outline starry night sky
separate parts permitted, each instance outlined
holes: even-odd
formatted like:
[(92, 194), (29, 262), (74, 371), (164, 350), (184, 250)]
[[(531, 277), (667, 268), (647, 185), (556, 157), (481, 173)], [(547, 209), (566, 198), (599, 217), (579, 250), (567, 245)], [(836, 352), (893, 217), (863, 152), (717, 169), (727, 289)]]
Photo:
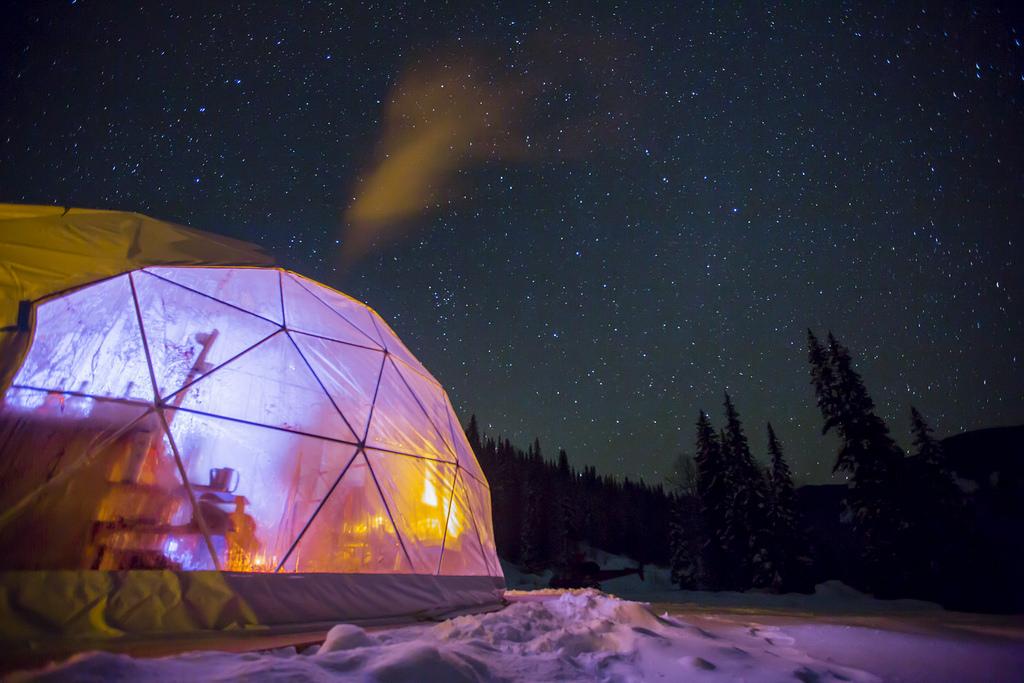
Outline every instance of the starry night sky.
[[(835, 448), (821, 433), (806, 365), (805, 330), (833, 331), (851, 348), (882, 415), (904, 445), (913, 402), (942, 434), (1024, 421), (1024, 22), (1013, 4), (918, 3), (750, 3), (614, 3), (605, 8), (442, 6), (437, 4), (20, 2), (0, 27), (0, 200), (130, 210), (262, 243), (286, 266), (340, 288), (377, 309), (448, 389), (459, 414), (478, 413), (485, 429), (523, 444), (537, 434), (550, 455), (563, 445), (574, 463), (659, 482), (677, 452), (691, 449), (698, 408), (720, 420), (723, 389), (732, 392), (756, 451), (764, 453), (764, 422), (773, 421), (801, 483), (829, 481)], [(402, 231), (345, 265), (346, 215), (380, 159), (388, 104), (435, 68), (476, 74), (471, 94), (487, 112), (482, 155), (451, 162), (422, 210), (402, 219)]]

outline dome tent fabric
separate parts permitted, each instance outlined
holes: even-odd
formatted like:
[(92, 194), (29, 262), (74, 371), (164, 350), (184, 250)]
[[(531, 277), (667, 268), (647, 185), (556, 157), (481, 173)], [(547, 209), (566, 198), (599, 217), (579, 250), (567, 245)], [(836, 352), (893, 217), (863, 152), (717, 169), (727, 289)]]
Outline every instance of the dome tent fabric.
[(0, 360), (0, 390), (5, 389), (25, 350), (31, 325), (29, 302), (59, 291), (147, 265), (233, 265), (256, 266), (272, 265), (273, 259), (258, 246), (219, 235), (214, 235), (132, 212), (35, 205), (0, 204)]
[[(153, 266), (131, 270), (35, 301), (32, 342), (4, 395), (0, 413), (0, 579), (7, 613), (0, 620), (0, 639), (25, 641), (54, 632), (84, 637), (426, 615), (499, 605), (504, 582), (494, 547), (488, 486), (443, 389), (372, 308), (292, 272), (271, 268)], [(80, 601), (80, 614), (65, 604), (61, 613), (39, 596), (56, 588)]]

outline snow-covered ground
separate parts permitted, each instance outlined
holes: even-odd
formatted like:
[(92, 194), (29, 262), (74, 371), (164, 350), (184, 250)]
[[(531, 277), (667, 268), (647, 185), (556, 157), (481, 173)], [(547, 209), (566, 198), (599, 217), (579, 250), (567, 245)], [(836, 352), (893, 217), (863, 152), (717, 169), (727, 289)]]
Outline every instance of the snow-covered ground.
[(950, 614), (926, 603), (876, 601), (839, 584), (825, 584), (811, 597), (664, 592), (675, 600), (654, 605), (623, 600), (594, 590), (560, 591), (510, 591), (508, 607), (493, 613), (459, 617), (442, 623), (365, 630), (353, 625), (336, 625), (322, 646), (298, 652), (293, 648), (246, 654), (198, 652), (157, 659), (134, 659), (125, 655), (91, 653), (77, 656), (63, 664), (15, 675), (14, 680), (84, 680), (209, 681), (247, 679), (290, 681), (638, 681), (643, 680), (692, 681), (1020, 681), (1024, 675), (1024, 628), (1019, 619)]

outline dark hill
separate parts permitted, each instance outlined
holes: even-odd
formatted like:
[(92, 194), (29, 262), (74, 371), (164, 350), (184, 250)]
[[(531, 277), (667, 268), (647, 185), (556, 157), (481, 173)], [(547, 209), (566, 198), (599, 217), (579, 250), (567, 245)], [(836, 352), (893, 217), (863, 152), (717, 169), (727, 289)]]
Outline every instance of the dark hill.
[(1009, 511), (1015, 508), (1020, 512), (1024, 507), (1020, 494), (1024, 493), (1024, 425), (1009, 427), (1001, 427), (969, 431), (942, 439), (942, 443), (952, 468), (960, 479), (972, 481), (978, 486), (978, 498), (994, 496), (997, 504)]

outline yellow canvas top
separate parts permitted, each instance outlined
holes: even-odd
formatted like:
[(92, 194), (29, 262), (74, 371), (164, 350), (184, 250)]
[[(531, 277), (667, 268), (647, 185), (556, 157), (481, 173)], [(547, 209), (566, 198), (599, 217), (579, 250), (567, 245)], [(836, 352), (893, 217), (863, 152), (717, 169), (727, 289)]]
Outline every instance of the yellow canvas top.
[(18, 325), (20, 301), (33, 301), (50, 294), (149, 265), (207, 265), (266, 266), (274, 261), (261, 247), (243, 241), (204, 232), (130, 212), (34, 205), (0, 204), (0, 391), (5, 389), (28, 343), (29, 331)]

